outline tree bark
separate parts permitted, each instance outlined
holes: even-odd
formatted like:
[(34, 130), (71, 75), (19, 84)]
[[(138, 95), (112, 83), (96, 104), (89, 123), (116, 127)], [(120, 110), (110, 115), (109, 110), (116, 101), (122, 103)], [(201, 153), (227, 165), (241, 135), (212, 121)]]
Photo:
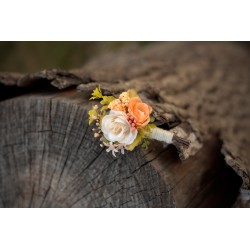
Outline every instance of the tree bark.
[[(150, 45), (144, 48), (129, 47), (117, 53), (106, 54), (93, 60), (81, 68), (69, 71), (53, 70), (46, 70), (32, 74), (0, 73), (0, 131), (1, 135), (0, 150), (0, 206), (5, 207), (226, 207), (233, 206), (241, 188), (245, 191), (249, 190), (249, 179), (250, 161), (249, 154), (250, 102), (249, 95), (250, 89), (249, 52), (237, 45), (228, 43), (162, 43)], [(88, 110), (92, 104), (88, 100), (90, 93), (99, 83), (105, 93), (115, 95), (130, 88), (135, 88), (141, 97), (153, 107), (157, 125), (170, 130), (192, 142), (188, 149), (164, 145), (153, 140), (150, 147), (146, 152), (140, 148), (115, 158), (99, 146), (98, 140), (94, 139), (91, 129), (88, 125)]]

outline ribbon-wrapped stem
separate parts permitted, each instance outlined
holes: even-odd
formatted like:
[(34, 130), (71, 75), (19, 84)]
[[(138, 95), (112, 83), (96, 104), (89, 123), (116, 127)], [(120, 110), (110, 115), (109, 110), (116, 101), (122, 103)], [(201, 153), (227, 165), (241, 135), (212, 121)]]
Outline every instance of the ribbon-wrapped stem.
[(168, 144), (176, 144), (180, 146), (182, 146), (186, 148), (189, 147), (190, 141), (180, 137), (169, 131), (161, 129), (162, 128), (153, 128), (152, 130), (151, 128), (151, 133), (150, 138), (153, 139), (160, 141), (162, 141)]

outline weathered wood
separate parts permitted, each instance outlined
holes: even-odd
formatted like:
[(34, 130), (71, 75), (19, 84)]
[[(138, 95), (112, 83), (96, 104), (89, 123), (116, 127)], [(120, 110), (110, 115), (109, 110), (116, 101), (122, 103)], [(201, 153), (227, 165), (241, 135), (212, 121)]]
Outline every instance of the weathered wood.
[[(60, 95), (35, 95), (12, 99), (1, 103), (1, 150), (1, 194), (2, 206), (7, 207), (137, 207), (157, 207), (174, 206), (173, 202), (167, 189), (156, 170), (148, 163), (140, 150), (136, 150), (128, 155), (115, 158), (110, 154), (106, 153), (99, 145), (98, 141), (93, 140), (93, 134), (87, 122), (88, 118), (86, 109), (89, 105), (83, 95), (73, 90)], [(84, 105), (84, 109), (79, 105)]]
[[(28, 75), (19, 75), (10, 73), (0, 74), (0, 81), (5, 92), (1, 93), (1, 100), (10, 98), (13, 89), (13, 96), (20, 96), (0, 102), (0, 114), (1, 126), (0, 181), (1, 206), (68, 207), (213, 207), (232, 206), (238, 194), (240, 186), (249, 190), (249, 155), (250, 101), (248, 97), (250, 90), (249, 53), (236, 45), (224, 43), (164, 43), (150, 46), (141, 51), (136, 48), (130, 48), (117, 54), (105, 55), (90, 62), (81, 69), (65, 72), (58, 70), (44, 71)], [(153, 106), (158, 124), (192, 141), (191, 146), (188, 150), (181, 148), (177, 150), (172, 146), (164, 148), (160, 143), (153, 142), (149, 151), (145, 152), (139, 149), (117, 159), (106, 153), (92, 136), (91, 130), (87, 125), (87, 111), (90, 105), (87, 99), (91, 91), (99, 83), (106, 93), (116, 94), (131, 87), (136, 88), (140, 95)], [(81, 93), (74, 90), (77, 84)], [(8, 98), (4, 94), (8, 89)], [(70, 90), (56, 90), (69, 88)]]

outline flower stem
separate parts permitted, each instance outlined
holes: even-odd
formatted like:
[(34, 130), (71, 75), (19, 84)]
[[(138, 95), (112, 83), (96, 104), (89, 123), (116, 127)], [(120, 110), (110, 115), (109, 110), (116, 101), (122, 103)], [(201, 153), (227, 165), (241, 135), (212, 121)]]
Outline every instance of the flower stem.
[(161, 141), (165, 142), (169, 144), (172, 143), (173, 138), (174, 134), (173, 133), (166, 130), (164, 130), (160, 128), (153, 128), (152, 127), (151, 132), (150, 138), (153, 139), (160, 141)]
[(152, 128), (151, 131), (150, 138), (153, 139), (160, 141), (162, 141), (169, 144), (174, 144), (178, 146), (183, 146), (184, 148), (188, 148), (190, 144), (190, 141), (186, 139), (180, 137), (169, 131), (161, 129), (162, 128)]

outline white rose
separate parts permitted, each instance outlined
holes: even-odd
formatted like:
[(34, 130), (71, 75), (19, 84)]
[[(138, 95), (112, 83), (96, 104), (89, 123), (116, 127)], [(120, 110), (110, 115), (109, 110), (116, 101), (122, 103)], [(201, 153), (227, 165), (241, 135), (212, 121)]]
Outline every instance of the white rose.
[(103, 117), (101, 127), (101, 129), (106, 139), (112, 142), (116, 141), (123, 144), (128, 145), (132, 144), (135, 139), (137, 135), (137, 130), (132, 130), (132, 129), (128, 121), (125, 113), (121, 111), (119, 111), (111, 110), (109, 114)]

